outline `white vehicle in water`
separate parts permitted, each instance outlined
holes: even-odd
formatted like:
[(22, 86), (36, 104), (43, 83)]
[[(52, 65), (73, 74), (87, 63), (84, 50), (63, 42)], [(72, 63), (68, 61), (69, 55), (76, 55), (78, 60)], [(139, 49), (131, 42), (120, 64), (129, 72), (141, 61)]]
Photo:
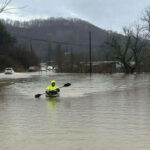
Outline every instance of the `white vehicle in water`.
[(48, 66), (47, 69), (47, 70), (51, 71), (49, 70), (53, 70), (53, 67), (52, 66)]
[(4, 73), (7, 74), (13, 74), (14, 72), (13, 68), (5, 68), (5, 69)]
[(41, 67), (40, 71), (46, 71), (46, 68), (45, 67)]

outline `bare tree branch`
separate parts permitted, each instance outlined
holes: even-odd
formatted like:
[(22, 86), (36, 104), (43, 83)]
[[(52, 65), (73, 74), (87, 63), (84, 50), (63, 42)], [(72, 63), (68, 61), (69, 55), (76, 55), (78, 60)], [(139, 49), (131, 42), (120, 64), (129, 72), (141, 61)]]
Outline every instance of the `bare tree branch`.
[(0, 14), (3, 13), (12, 14), (16, 14), (13, 12), (12, 11), (25, 8), (28, 6), (18, 7), (20, 8), (13, 7), (9, 7), (9, 6), (12, 1), (13, 0), (5, 0), (5, 3), (4, 1), (2, 5), (1, 3), (0, 10)]
[(5, 13), (3, 12), (10, 10), (7, 8), (8, 6), (11, 2), (11, 0), (6, 0), (0, 7), (0, 13)]
[(143, 17), (140, 19), (145, 23), (145, 27), (144, 27), (150, 34), (150, 7), (148, 8), (146, 8), (144, 12)]

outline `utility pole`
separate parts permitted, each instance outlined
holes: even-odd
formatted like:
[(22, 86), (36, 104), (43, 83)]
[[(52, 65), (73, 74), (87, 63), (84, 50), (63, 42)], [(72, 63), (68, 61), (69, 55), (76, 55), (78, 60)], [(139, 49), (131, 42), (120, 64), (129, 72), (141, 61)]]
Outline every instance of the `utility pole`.
[(73, 69), (74, 61), (73, 51), (71, 47), (70, 54), (70, 61), (71, 69), (70, 67), (72, 73)]
[(30, 51), (32, 54), (33, 51), (32, 42), (31, 38), (29, 41), (30, 45)]
[(51, 63), (52, 59), (52, 51), (53, 51), (51, 43), (49, 41), (48, 45), (47, 54), (47, 64), (48, 66), (53, 64), (51, 64), (52, 62)]
[(91, 30), (89, 33), (89, 56), (90, 68), (89, 72), (91, 75), (92, 71), (92, 56), (91, 49), (92, 51), (91, 42)]

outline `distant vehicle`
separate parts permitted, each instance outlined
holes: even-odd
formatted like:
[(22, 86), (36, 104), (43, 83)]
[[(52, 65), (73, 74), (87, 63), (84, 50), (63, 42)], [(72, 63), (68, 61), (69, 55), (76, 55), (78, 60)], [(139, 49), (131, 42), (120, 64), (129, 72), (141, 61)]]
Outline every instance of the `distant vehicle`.
[(4, 73), (7, 74), (13, 74), (14, 72), (13, 68), (5, 68), (5, 69)]
[(40, 71), (46, 71), (46, 68), (45, 67), (41, 67)]
[(48, 66), (47, 69), (48, 70), (53, 70), (53, 67), (52, 66)]
[(33, 66), (29, 67), (28, 71), (31, 72), (35, 72), (36, 70), (37, 69)]

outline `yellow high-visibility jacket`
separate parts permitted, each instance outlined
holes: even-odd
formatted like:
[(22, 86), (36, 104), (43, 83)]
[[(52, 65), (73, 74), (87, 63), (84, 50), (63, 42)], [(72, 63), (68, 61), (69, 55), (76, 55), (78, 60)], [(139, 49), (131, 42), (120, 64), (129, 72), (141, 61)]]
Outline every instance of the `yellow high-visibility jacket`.
[[(47, 92), (54, 91), (59, 91), (59, 87), (57, 86), (55, 81), (53, 79), (50, 84), (51, 85), (47, 87), (46, 90)], [(53, 88), (52, 83), (55, 83), (55, 86)]]

